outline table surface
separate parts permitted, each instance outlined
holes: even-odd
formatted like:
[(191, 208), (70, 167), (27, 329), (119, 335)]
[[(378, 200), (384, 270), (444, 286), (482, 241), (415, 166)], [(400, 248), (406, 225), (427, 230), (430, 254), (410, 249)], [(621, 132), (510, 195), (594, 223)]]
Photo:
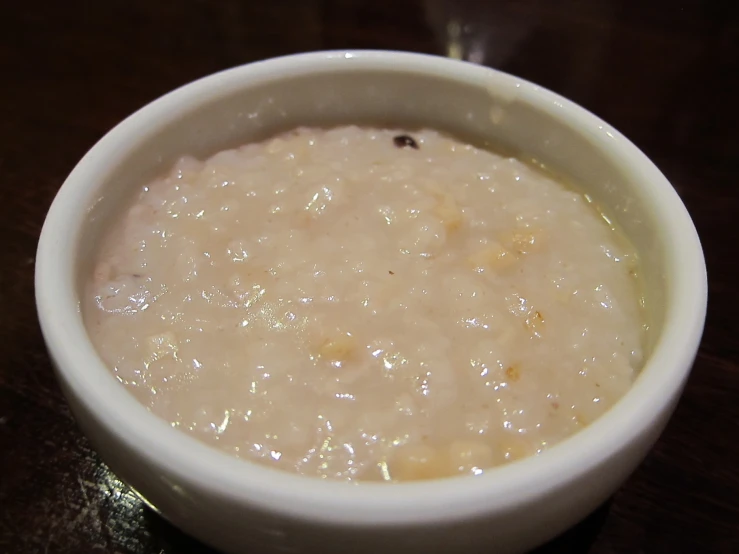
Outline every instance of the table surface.
[(650, 156), (675, 186), (694, 219), (705, 248), (711, 297), (704, 339), (686, 391), (669, 426), (647, 459), (612, 499), (583, 522), (536, 552), (612, 553), (739, 552), (739, 365), (736, 222), (739, 213), (739, 193), (736, 185), (739, 157), (739, 2), (582, 0), (470, 1), (438, 0), (170, 1), (135, 0), (40, 2), (8, 2), (0, 14), (0, 257), (0, 336), (4, 348), (0, 370), (0, 551), (9, 553), (56, 552), (166, 553), (211, 552), (154, 515), (107, 470), (76, 427), (53, 376), (36, 317), (33, 296), (34, 253), (45, 213), (62, 181), (89, 147), (126, 115), (173, 88), (217, 70), (272, 56), (310, 50), (352, 48), (400, 49), (456, 56), (507, 71), (563, 94), (613, 124)]

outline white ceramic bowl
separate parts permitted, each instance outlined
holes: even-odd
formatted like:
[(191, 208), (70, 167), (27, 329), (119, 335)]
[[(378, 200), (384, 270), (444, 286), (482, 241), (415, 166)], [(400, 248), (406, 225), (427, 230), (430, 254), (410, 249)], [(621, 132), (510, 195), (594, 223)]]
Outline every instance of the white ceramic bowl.
[[(251, 64), (209, 76), (160, 98), (120, 123), (88, 152), (62, 186), (48, 214), (38, 248), (36, 278), (37, 305), (44, 336), (62, 386), (78, 422), (108, 465), (174, 524), (207, 543), (229, 552), (243, 552), (248, 546), (263, 545), (280, 552), (320, 551), (361, 552), (393, 551), (519, 552), (540, 544), (578, 521), (609, 497), (643, 459), (671, 415), (696, 354), (704, 322), (707, 295), (705, 265), (696, 230), (675, 191), (656, 167), (629, 141), (598, 118), (556, 94), (512, 76), (463, 62), (409, 53), (357, 51), (302, 54)], [(537, 157), (581, 185), (624, 228), (642, 254), (651, 322), (651, 337), (646, 365), (633, 387), (616, 406), (584, 430), (542, 454), (487, 472), (482, 476), (392, 485), (327, 482), (285, 473), (231, 458), (176, 430), (147, 411), (117, 381), (101, 361), (87, 335), (79, 310), (79, 296), (101, 228), (136, 185), (164, 170), (183, 153), (205, 156), (295, 125), (382, 122), (397, 125), (425, 125), (501, 143)]]

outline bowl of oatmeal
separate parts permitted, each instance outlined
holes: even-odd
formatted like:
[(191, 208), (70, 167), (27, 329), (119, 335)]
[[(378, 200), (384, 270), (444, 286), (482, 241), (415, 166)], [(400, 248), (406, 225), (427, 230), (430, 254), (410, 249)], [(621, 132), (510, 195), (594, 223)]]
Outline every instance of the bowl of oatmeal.
[(603, 121), (550, 91), (506, 74), (466, 63), (409, 53), (360, 51), (301, 54), (235, 68), (184, 86), (131, 115), (96, 144), (65, 181), (48, 214), (39, 245), (36, 280), (39, 320), (62, 387), (80, 425), (112, 470), (170, 522), (223, 551), (238, 552), (255, 544), (286, 552), (391, 548), (401, 551), (490, 548), (500, 552), (521, 552), (551, 538), (582, 518), (613, 493), (649, 451), (674, 409), (698, 348), (706, 307), (705, 264), (693, 224), (670, 183), (638, 149)]

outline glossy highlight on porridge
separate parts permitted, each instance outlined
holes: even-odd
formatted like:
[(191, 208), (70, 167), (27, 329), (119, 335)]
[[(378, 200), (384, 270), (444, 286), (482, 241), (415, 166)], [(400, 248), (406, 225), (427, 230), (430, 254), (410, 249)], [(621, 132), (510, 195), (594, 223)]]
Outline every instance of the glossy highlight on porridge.
[(585, 195), (574, 193), (535, 166), (467, 144), (432, 130), (413, 131), (346, 126), (329, 129), (300, 128), (265, 141), (218, 153), (204, 162), (184, 156), (167, 175), (144, 185), (104, 238), (82, 302), (86, 325), (101, 356), (117, 377), (143, 404), (174, 427), (235, 456), (301, 474), (331, 479), (400, 481), (482, 473), (489, 468), (540, 452), (599, 418), (631, 386), (641, 364), (644, 325), (636, 256), (630, 244), (607, 223)]

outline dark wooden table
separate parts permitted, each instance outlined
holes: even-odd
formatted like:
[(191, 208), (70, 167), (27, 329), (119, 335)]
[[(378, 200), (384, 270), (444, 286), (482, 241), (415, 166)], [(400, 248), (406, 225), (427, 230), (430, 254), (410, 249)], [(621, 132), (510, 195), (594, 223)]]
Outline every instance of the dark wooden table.
[(175, 87), (220, 69), (272, 56), (310, 50), (344, 48), (402, 49), (457, 56), (499, 68), (544, 85), (580, 103), (624, 132), (658, 164), (678, 190), (696, 222), (707, 256), (711, 301), (704, 340), (687, 389), (671, 423), (650, 456), (608, 504), (539, 552), (616, 553), (739, 552), (739, 361), (737, 275), (739, 200), (739, 4), (733, 1), (507, 0), (454, 1), (450, 0), (305, 0), (297, 2), (245, 0), (159, 1), (155, 0), (38, 2), (29, 0), (3, 3), (0, 18), (0, 361), (0, 553), (171, 553), (209, 551), (150, 512), (105, 468), (75, 425), (53, 377), (36, 318), (33, 295), (34, 254), (45, 212), (66, 175), (90, 146), (128, 113)]

